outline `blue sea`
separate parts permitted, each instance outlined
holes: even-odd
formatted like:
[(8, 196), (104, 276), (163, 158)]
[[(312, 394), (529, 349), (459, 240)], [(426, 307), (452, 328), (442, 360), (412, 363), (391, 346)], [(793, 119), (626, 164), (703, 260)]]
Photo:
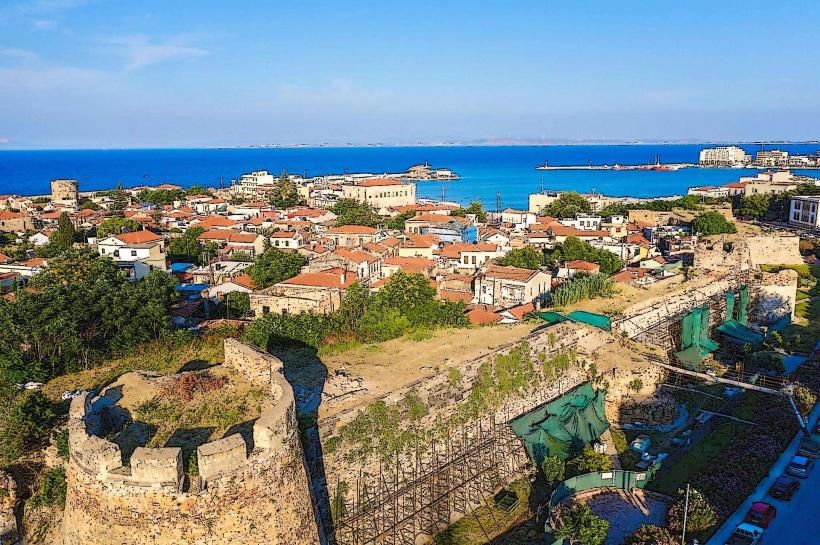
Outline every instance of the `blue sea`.
[[(553, 190), (595, 191), (614, 196), (648, 197), (685, 194), (688, 187), (698, 185), (716, 185), (738, 180), (738, 176), (754, 174), (755, 170), (735, 169), (685, 169), (677, 171), (539, 171), (534, 168), (548, 160), (550, 165), (620, 164), (642, 164), (654, 162), (657, 154), (666, 163), (697, 162), (699, 150), (706, 145), (554, 145), (546, 146), (271, 148), (88, 150), (0, 151), (0, 194), (45, 194), (49, 192), (49, 181), (54, 178), (74, 178), (80, 180), (80, 190), (110, 189), (120, 182), (127, 186), (146, 184), (173, 183), (185, 186), (195, 185), (218, 186), (253, 170), (267, 170), (277, 173), (284, 169), (297, 174), (315, 175), (347, 172), (402, 172), (412, 165), (427, 161), (434, 167), (449, 168), (461, 175), (460, 180), (418, 182), (419, 197), (440, 198), (443, 193), (447, 200), (465, 203), (478, 199), (491, 209), (495, 209), (497, 192), (501, 194), (501, 207), (526, 207), (527, 195), (543, 188)], [(811, 153), (820, 150), (820, 144), (775, 146), (793, 153)], [(757, 148), (753, 145), (743, 145), (752, 154)]]

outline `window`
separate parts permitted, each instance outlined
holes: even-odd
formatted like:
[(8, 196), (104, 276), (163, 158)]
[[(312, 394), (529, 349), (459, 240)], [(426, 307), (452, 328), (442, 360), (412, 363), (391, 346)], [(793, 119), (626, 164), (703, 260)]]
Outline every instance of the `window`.
[(132, 257), (136, 257), (137, 255), (137, 251), (135, 250), (131, 250), (130, 252)]
[(267, 306), (263, 306), (262, 309), (263, 314), (269, 314), (270, 312), (270, 308)]

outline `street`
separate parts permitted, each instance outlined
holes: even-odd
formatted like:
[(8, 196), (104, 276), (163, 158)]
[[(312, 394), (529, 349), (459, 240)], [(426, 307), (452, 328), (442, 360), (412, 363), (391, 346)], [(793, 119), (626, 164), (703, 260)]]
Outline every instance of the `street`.
[[(770, 544), (799, 545), (814, 545), (820, 542), (817, 526), (817, 520), (820, 515), (820, 468), (814, 467), (808, 479), (800, 479), (800, 488), (789, 501), (777, 500), (767, 495), (768, 490), (774, 480), (783, 473), (790, 460), (795, 455), (799, 442), (805, 436), (800, 432), (773, 466), (769, 474), (735, 512), (713, 536), (706, 545), (724, 545), (738, 524), (742, 522), (753, 501), (764, 501), (777, 507), (777, 516), (763, 535), (763, 542)], [(820, 416), (820, 404), (817, 404), (811, 414), (808, 426), (810, 430)]]

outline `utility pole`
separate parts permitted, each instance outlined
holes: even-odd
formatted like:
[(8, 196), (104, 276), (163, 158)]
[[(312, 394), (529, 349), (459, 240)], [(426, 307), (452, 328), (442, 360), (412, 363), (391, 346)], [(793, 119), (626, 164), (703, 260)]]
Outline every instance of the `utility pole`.
[(496, 212), (497, 214), (500, 213), (501, 197), (501, 192), (497, 192), (496, 201)]
[(684, 514), (681, 541), (681, 545), (685, 545), (685, 539), (686, 529), (688, 510), (690, 487), (689, 483), (687, 483), (685, 502)]

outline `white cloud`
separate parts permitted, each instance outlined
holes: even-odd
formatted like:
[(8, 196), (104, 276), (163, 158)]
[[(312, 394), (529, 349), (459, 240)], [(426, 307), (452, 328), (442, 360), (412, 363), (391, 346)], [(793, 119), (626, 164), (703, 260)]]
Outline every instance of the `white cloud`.
[(53, 20), (45, 19), (36, 19), (32, 21), (32, 25), (39, 30), (51, 30), (57, 26), (57, 21)]
[(5, 137), (0, 137), (0, 145), (5, 145), (10, 143), (10, 139)]
[(129, 71), (168, 61), (190, 59), (204, 56), (210, 54), (207, 50), (190, 45), (189, 40), (186, 36), (180, 35), (164, 40), (154, 40), (144, 35), (135, 35), (111, 40), (107, 42), (117, 47), (126, 58), (126, 67)]
[(35, 53), (27, 50), (12, 48), (5, 48), (0, 50), (0, 57), (21, 61), (34, 61), (38, 59), (38, 55)]

